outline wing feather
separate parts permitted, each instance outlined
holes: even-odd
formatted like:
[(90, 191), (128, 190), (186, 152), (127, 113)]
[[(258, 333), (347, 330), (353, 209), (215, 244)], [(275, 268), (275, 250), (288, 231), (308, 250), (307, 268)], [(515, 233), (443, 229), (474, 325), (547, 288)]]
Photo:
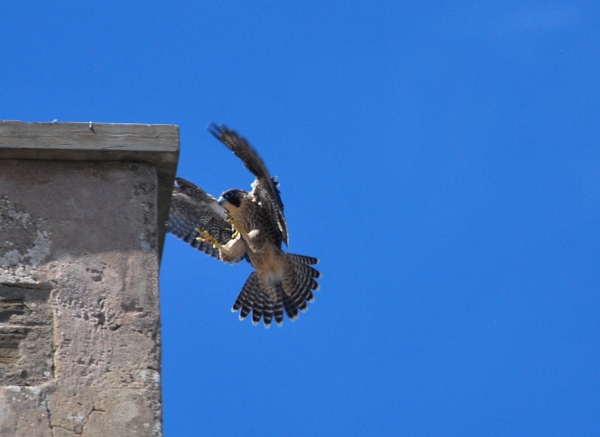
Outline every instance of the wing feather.
[[(233, 231), (231, 224), (226, 220), (225, 209), (219, 205), (215, 198), (187, 180), (180, 178), (176, 178), (171, 203), (167, 231), (188, 243), (193, 247), (219, 260), (219, 250), (206, 243), (196, 240), (199, 235), (195, 228), (209, 231), (214, 238), (221, 244), (226, 244), (231, 238)], [(239, 262), (242, 258), (232, 261)]]
[(262, 207), (267, 209), (276, 226), (280, 233), (280, 239), (288, 246), (289, 240), (286, 221), (283, 212), (284, 208), (278, 188), (279, 184), (275, 179), (271, 177), (264, 162), (253, 147), (249, 143), (246, 139), (240, 136), (234, 131), (229, 129), (224, 125), (219, 126), (213, 123), (208, 126), (208, 130), (237, 156), (242, 161), (244, 165), (256, 178), (252, 185), (253, 190), (252, 193), (260, 203)]

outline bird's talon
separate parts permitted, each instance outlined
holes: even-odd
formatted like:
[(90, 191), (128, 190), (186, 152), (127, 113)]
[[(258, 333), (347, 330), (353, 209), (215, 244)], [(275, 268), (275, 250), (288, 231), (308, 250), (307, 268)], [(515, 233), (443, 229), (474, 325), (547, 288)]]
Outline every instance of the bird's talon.
[(209, 244), (210, 244), (216, 249), (221, 249), (222, 247), (218, 241), (211, 235), (209, 231), (203, 231), (197, 228), (196, 227), (196, 232), (197, 232), (201, 235), (195, 238), (197, 239), (195, 240), (200, 241)]
[(232, 217), (232, 215), (228, 212), (227, 211), (226, 217), (227, 221), (231, 224), (234, 229), (234, 233), (231, 238), (235, 238), (240, 233), (246, 234), (245, 230), (244, 229), (238, 221)]

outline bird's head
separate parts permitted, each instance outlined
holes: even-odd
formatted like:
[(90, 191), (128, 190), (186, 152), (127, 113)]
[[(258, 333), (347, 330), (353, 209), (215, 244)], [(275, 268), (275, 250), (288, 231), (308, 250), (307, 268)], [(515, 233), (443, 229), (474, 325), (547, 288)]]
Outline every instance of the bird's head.
[(240, 207), (243, 200), (247, 192), (239, 189), (231, 189), (222, 193), (218, 200), (219, 205), (223, 206), (230, 212)]

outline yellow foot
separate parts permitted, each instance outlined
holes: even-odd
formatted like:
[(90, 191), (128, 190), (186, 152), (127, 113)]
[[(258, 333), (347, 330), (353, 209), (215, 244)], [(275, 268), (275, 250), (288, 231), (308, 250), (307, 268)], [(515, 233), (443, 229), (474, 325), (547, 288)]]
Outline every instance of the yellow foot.
[(194, 229), (201, 235), (197, 237), (196, 236), (196, 240), (210, 244), (216, 249), (223, 250), (225, 249), (210, 233), (209, 231), (203, 231), (198, 228)]
[(232, 239), (237, 237), (240, 233), (244, 235), (248, 234), (247, 233), (239, 222), (233, 218), (229, 212), (227, 212), (226, 217), (228, 222), (232, 225), (234, 229), (234, 233), (232, 235)]

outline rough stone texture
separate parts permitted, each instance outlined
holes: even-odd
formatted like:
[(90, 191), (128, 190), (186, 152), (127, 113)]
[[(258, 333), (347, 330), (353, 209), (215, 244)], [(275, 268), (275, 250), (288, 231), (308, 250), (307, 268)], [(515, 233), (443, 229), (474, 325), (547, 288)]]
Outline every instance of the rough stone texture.
[(50, 290), (0, 285), (0, 385), (36, 385), (51, 380), (53, 369), (53, 315), (48, 301)]
[(168, 219), (168, 212), (179, 152), (179, 130), (177, 126), (167, 125), (116, 124), (100, 123), (25, 123), (17, 121), (0, 121), (0, 159), (27, 159), (61, 161), (91, 161), (95, 162), (110, 161), (150, 163), (155, 167), (159, 183), (158, 188), (158, 244), (160, 257), (165, 235), (165, 224)]
[(158, 183), (156, 167), (149, 163), (0, 159), (0, 436), (161, 436), (160, 355), (160, 321), (159, 317), (157, 204)]
[(42, 389), (37, 387), (17, 386), (5, 386), (0, 389), (0, 436), (5, 437), (56, 437), (50, 426), (48, 411)]

